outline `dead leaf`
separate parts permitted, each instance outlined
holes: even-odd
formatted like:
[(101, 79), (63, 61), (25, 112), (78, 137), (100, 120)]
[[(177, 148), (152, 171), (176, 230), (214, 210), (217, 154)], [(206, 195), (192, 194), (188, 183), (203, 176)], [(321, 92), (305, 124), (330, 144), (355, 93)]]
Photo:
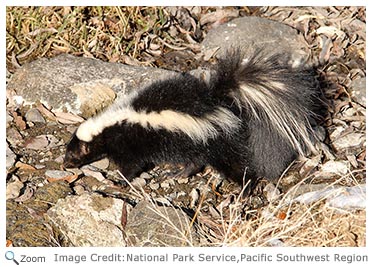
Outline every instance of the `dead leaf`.
[(16, 125), (19, 130), (25, 130), (26, 128), (26, 123), (22, 117), (23, 116), (18, 115), (17, 112), (13, 111), (12, 113), (14, 121)]
[(84, 120), (83, 118), (77, 115), (71, 113), (59, 112), (54, 112), (55, 115), (58, 122), (65, 124), (75, 124), (83, 122)]
[(58, 177), (58, 178), (46, 176), (48, 182), (53, 182), (62, 181), (60, 180), (70, 183), (75, 182), (73, 181), (77, 180), (78, 176), (77, 174), (71, 174), (73, 175), (69, 175), (62, 177)]
[(56, 116), (42, 104), (40, 103), (39, 103), (36, 108), (46, 117), (50, 120), (55, 121), (56, 121)]
[(18, 161), (15, 165), (15, 167), (16, 167), (21, 170), (28, 170), (32, 171), (36, 170), (36, 168), (28, 164), (23, 163)]

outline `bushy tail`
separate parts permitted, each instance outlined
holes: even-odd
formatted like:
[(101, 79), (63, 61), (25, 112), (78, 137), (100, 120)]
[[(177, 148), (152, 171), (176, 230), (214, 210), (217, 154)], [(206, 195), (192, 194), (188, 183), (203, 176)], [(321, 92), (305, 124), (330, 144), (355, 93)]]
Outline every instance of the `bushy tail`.
[(265, 127), (269, 127), (272, 131), (276, 131), (301, 155), (309, 151), (314, 151), (312, 132), (310, 121), (315, 114), (315, 110), (318, 105), (319, 86), (314, 74), (312, 71), (302, 70), (295, 70), (280, 63), (280, 59), (281, 55), (276, 55), (266, 56), (261, 49), (254, 52), (250, 56), (246, 56), (238, 49), (227, 52), (224, 58), (220, 59), (217, 65), (215, 78), (213, 82), (217, 94), (230, 100), (247, 120), (256, 120)]

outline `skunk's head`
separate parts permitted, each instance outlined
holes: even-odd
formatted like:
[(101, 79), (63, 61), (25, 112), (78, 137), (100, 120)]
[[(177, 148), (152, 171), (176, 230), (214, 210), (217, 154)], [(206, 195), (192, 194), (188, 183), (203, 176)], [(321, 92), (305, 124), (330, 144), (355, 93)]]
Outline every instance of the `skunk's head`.
[(75, 132), (67, 146), (64, 161), (64, 168), (73, 168), (81, 166), (102, 158), (106, 156), (104, 139), (99, 135), (89, 142), (81, 141), (77, 136)]

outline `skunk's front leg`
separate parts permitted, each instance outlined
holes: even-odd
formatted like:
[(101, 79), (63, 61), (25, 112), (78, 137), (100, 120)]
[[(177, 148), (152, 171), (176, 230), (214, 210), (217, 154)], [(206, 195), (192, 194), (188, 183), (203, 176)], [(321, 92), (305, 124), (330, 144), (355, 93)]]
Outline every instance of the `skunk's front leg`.
[(141, 162), (143, 163), (133, 162), (121, 162), (119, 169), (119, 170), (124, 177), (130, 182), (136, 177), (138, 177), (141, 173), (150, 169), (154, 167), (154, 165), (153, 163), (149, 163)]

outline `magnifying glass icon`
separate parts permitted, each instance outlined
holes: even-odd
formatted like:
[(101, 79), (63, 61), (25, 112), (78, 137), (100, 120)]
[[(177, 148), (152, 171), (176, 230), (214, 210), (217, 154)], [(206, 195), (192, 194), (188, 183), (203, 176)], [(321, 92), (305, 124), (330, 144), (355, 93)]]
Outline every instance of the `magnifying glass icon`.
[(19, 265), (18, 260), (17, 262), (14, 258), (14, 253), (12, 251), (8, 251), (5, 253), (5, 257), (7, 260), (11, 260), (18, 265)]

